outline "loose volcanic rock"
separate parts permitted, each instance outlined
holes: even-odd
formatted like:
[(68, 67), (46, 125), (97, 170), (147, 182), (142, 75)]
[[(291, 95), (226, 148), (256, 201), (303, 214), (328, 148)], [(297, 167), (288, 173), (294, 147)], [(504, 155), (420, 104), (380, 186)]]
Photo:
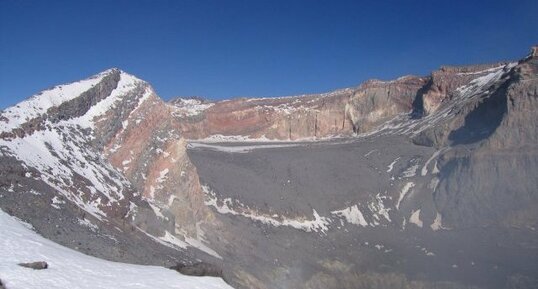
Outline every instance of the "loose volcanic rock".
[(18, 265), (22, 267), (31, 268), (31, 269), (40, 270), (47, 269), (48, 267), (48, 266), (47, 262), (41, 261), (37, 261), (39, 262), (23, 263), (19, 263)]

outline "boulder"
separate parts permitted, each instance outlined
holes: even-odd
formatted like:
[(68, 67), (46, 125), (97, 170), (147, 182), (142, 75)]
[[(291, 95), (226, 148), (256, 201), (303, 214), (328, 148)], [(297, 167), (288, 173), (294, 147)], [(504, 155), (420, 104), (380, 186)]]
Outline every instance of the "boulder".
[(24, 267), (33, 269), (38, 270), (47, 269), (48, 267), (48, 266), (47, 262), (41, 261), (37, 261), (39, 262), (24, 263), (20, 263), (17, 265)]
[(178, 264), (174, 266), (170, 267), (170, 269), (174, 270), (180, 273), (185, 275), (196, 276), (206, 276), (219, 277), (223, 277), (222, 273), (222, 269), (215, 265), (203, 262), (199, 262), (201, 263), (197, 263), (190, 265), (182, 264)]

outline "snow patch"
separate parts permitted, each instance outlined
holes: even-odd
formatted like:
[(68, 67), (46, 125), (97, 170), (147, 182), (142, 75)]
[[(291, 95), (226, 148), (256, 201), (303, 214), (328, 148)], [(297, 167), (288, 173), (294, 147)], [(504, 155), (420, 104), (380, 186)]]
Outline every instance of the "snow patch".
[(166, 219), (166, 217), (161, 213), (160, 209), (149, 201), (148, 202), (149, 206), (151, 207), (157, 217), (164, 219)]
[(405, 170), (402, 174), (402, 177), (407, 178), (413, 177), (415, 176), (419, 166), (418, 164), (411, 166)]
[(434, 231), (440, 230), (441, 229), (445, 229), (442, 225), (442, 215), (438, 212), (437, 211), (436, 217), (433, 222), (430, 226), (430, 228)]
[(412, 212), (412, 213), (409, 219), (409, 222), (414, 224), (421, 228), (423, 227), (423, 223), (420, 219), (420, 209), (417, 210)]
[(518, 63), (510, 63), (510, 64), (497, 67), (493, 68), (489, 70), (482, 71), (485, 72), (490, 72), (483, 76), (473, 79), (468, 85), (462, 86), (455, 90), (461, 94), (459, 95), (466, 95), (471, 96), (479, 92), (496, 81), (501, 78), (505, 71), (514, 67)]
[(224, 146), (226, 145), (207, 144), (194, 142), (190, 142), (187, 146), (188, 149), (199, 149), (201, 148), (230, 153), (247, 153), (253, 150), (266, 149), (278, 148), (287, 147), (296, 147), (302, 145), (297, 143), (291, 144), (264, 144), (250, 145)]
[(437, 151), (433, 153), (431, 157), (427, 160), (421, 170), (421, 175), (425, 177), (428, 172), (428, 167), (430, 163), (433, 159), (437, 158), (438, 156), (443, 150), (437, 150)]
[(54, 196), (51, 201), (52, 201), (52, 202), (51, 206), (55, 208), (56, 209), (61, 209), (59, 205), (65, 204), (66, 202), (62, 200), (57, 196)]
[(396, 205), (396, 209), (400, 210), (399, 209), (399, 207), (401, 203), (407, 194), (415, 185), (413, 182), (407, 182), (401, 190), (400, 193), (399, 198)]
[(340, 210), (330, 212), (333, 214), (344, 218), (345, 218), (347, 222), (352, 224), (359, 225), (365, 227), (368, 225), (362, 213), (359, 209), (357, 205), (353, 205), (353, 206)]
[(293, 141), (288, 140), (274, 139), (267, 138), (265, 135), (259, 137), (255, 137), (240, 135), (230, 135), (214, 134), (202, 139), (190, 139), (186, 142), (193, 143), (211, 144), (218, 143), (247, 143), (251, 142), (256, 143), (286, 143), (317, 142), (325, 140), (345, 139), (346, 136), (340, 135), (332, 135), (324, 137), (307, 137), (294, 139)]
[(160, 176), (156, 179), (156, 183), (161, 183), (165, 181), (169, 172), (169, 169), (167, 168), (163, 170), (162, 170), (159, 175)]
[(314, 208), (313, 211), (313, 220), (298, 218), (295, 219), (282, 217), (276, 218), (272, 216), (261, 215), (257, 212), (239, 203), (240, 210), (236, 210), (232, 208), (232, 200), (229, 198), (219, 201), (214, 193), (209, 186), (202, 185), (202, 189), (206, 195), (205, 205), (215, 208), (216, 211), (221, 214), (228, 214), (242, 216), (252, 220), (277, 227), (282, 226), (286, 226), (302, 230), (306, 232), (319, 232), (324, 233), (328, 230), (328, 226), (331, 222), (330, 218), (320, 216)]
[(387, 173), (392, 171), (393, 169), (394, 164), (401, 158), (399, 157), (395, 159), (392, 163), (388, 165)]
[(93, 231), (95, 232), (99, 230), (98, 226), (90, 222), (88, 219), (84, 218), (85, 219), (78, 219), (78, 223), (81, 225), (85, 226), (89, 228)]
[[(127, 185), (128, 181), (115, 171), (113, 167), (94, 151), (80, 149), (87, 145), (82, 133), (73, 127), (67, 125), (53, 128), (49, 130), (36, 131), (32, 134), (21, 138), (15, 138), (10, 141), (0, 140), (0, 146), (5, 146), (21, 161), (26, 165), (34, 168), (41, 172), (41, 179), (77, 205), (97, 218), (101, 218), (106, 215), (99, 207), (98, 196), (102, 194), (113, 203), (124, 198), (122, 191), (123, 187)], [(79, 190), (73, 190), (72, 181), (76, 174), (88, 180), (87, 187), (89, 194)]]
[[(94, 128), (95, 120), (109, 111), (131, 91), (139, 85), (145, 82), (129, 74), (122, 72), (120, 75), (120, 79), (117, 85), (116, 89), (113, 90), (109, 96), (101, 100), (94, 105), (82, 116), (67, 121), (78, 124), (86, 128)], [(150, 94), (150, 89), (148, 85), (145, 91), (143, 97)], [(122, 123), (122, 125), (126, 125)]]
[(182, 240), (178, 238), (169, 232), (167, 231), (165, 231), (165, 236), (158, 237), (158, 239), (178, 247), (182, 249), (186, 249), (188, 246), (188, 244)]
[(202, 240), (186, 237), (185, 240), (185, 242), (189, 245), (202, 251), (217, 258), (222, 259), (224, 259), (218, 253), (209, 247), (205, 244), (204, 244)]
[(368, 203), (368, 207), (373, 214), (371, 215), (374, 219), (373, 225), (379, 225), (380, 217), (381, 216), (385, 218), (388, 222), (392, 222), (391, 221), (389, 214), (390, 208), (386, 208), (384, 202), (385, 199), (387, 199), (387, 196), (383, 196), (379, 193), (374, 197), (376, 198)]
[(217, 258), (222, 259), (222, 257), (215, 251), (207, 246), (199, 240), (193, 238), (185, 237), (185, 241), (182, 240), (165, 230), (165, 236), (159, 237), (157, 238), (160, 240), (167, 243), (185, 250), (189, 246), (196, 248), (204, 252)]
[[(125, 289), (129, 288), (148, 289), (152, 288), (175, 289), (223, 289), (232, 288), (219, 278), (213, 277), (200, 277), (186, 276), (162, 267), (137, 265), (107, 261), (86, 255), (53, 242), (44, 238), (27, 228), (15, 219), (0, 210), (0, 230), (2, 234), (0, 241), (0, 269), (2, 281), (8, 289), (29, 289), (48, 288), (52, 289), (75, 288), (81, 289), (110, 288)], [(40, 271), (21, 267), (18, 263), (36, 261), (36, 258), (45, 261), (49, 264), (49, 269)]]
[(1, 112), (2, 116), (7, 118), (9, 122), (0, 122), (0, 132), (7, 132), (18, 127), (24, 123), (46, 113), (49, 108), (58, 106), (77, 97), (84, 92), (90, 89), (101, 81), (107, 75), (111, 73), (111, 71), (106, 71), (88, 79), (75, 82), (69, 84), (56, 86), (50, 89), (43, 91), (20, 103)]

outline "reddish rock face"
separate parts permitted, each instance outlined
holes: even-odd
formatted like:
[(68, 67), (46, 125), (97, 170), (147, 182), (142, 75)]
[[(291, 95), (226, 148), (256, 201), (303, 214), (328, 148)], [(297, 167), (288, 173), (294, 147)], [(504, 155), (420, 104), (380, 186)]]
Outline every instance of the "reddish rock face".
[(186, 144), (179, 131), (172, 115), (171, 107), (165, 103), (153, 93), (149, 98), (130, 113), (128, 118), (123, 121), (124, 126), (111, 140), (104, 149), (105, 154), (112, 164), (122, 172), (144, 196), (160, 210), (165, 210), (171, 214), (172, 224), (171, 233), (181, 233), (192, 236), (196, 236), (196, 224), (209, 215), (210, 211), (206, 209), (196, 170), (185, 154)]
[[(351, 133), (351, 127), (345, 117), (345, 106), (354, 89), (346, 89), (324, 94), (299, 96), (293, 97), (271, 98), (255, 98), (249, 99), (245, 98), (229, 100), (218, 102), (194, 116), (188, 116), (176, 113), (177, 125), (187, 138), (196, 139), (204, 138), (213, 135), (229, 135), (242, 136), (250, 138), (287, 139), (312, 138), (340, 134), (347, 134)], [(184, 106), (173, 101), (172, 105), (176, 111), (182, 111)]]
[(192, 99), (177, 99), (168, 103), (172, 112), (174, 125), (183, 136), (190, 139), (202, 139), (213, 135), (240, 136), (247, 138), (262, 138), (282, 140), (293, 140), (305, 138), (318, 138), (336, 135), (349, 135), (353, 133), (365, 133), (382, 123), (400, 114), (415, 112), (422, 114), (430, 114), (436, 111), (441, 103), (453, 97), (457, 89), (505, 64), (497, 64), (460, 67), (443, 67), (427, 77), (407, 76), (391, 81), (370, 80), (358, 87), (334, 91), (330, 93), (276, 98), (241, 98), (211, 103), (198, 98)]

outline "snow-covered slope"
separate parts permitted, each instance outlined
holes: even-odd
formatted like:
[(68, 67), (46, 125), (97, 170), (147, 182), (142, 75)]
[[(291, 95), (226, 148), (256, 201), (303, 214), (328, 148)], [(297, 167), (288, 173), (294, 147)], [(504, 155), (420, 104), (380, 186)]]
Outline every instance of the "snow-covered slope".
[(40, 175), (33, 177), (44, 182), (85, 211), (99, 219), (110, 215), (123, 216), (128, 212), (130, 198), (138, 196), (130, 187), (128, 180), (104, 159), (98, 147), (93, 146), (95, 139), (103, 134), (103, 130), (111, 130), (105, 123), (119, 120), (112, 117), (105, 116), (118, 114), (127, 99), (140, 103), (144, 102), (151, 93), (149, 85), (133, 76), (116, 69), (111, 69), (81, 81), (59, 86), (36, 95), (18, 105), (7, 109), (1, 113), (0, 130), (0, 145), (3, 149), (2, 155), (12, 156), (21, 161), (25, 166), (36, 169)]
[[(0, 241), (0, 277), (4, 285), (9, 289), (68, 288), (75, 289), (120, 288), (162, 288), (191, 289), (221, 289), (232, 288), (219, 278), (211, 277), (197, 277), (185, 276), (171, 270), (155, 266), (146, 266), (112, 262), (85, 255), (81, 253), (59, 245), (42, 237), (30, 229), (30, 225), (21, 222), (0, 210), (0, 230), (2, 234)], [(45, 270), (35, 270), (18, 266), (19, 262), (47, 261), (49, 268)]]
[(63, 85), (59, 85), (43, 91), (20, 103), (3, 111), (2, 114), (7, 120), (7, 122), (0, 122), (0, 132), (16, 128), (25, 122), (44, 114), (51, 108), (55, 106), (58, 106), (77, 97), (82, 93), (94, 87), (105, 77), (110, 74), (113, 70), (108, 70), (84, 80), (79, 81)]
[[(0, 208), (9, 213), (32, 223), (43, 235), (71, 248), (85, 244), (83, 251), (92, 255), (118, 261), (125, 261), (146, 264), (188, 264), (195, 261), (194, 257), (187, 256), (186, 246), (177, 248), (163, 245), (157, 238), (165, 236), (165, 231), (172, 231), (181, 219), (155, 213), (132, 180), (110, 162), (103, 150), (105, 145), (128, 128), (141, 140), (145, 137), (138, 134), (141, 120), (148, 122), (147, 114), (140, 114), (141, 106), (153, 112), (161, 101), (148, 83), (118, 69), (111, 69), (84, 80), (59, 86), (42, 92), (17, 105), (0, 111)], [(144, 246), (144, 252), (133, 252), (137, 246)], [(154, 158), (155, 154), (148, 154), (149, 164)], [(148, 257), (133, 257), (139, 253)], [(176, 238), (183, 240), (183, 236), (178, 233)], [(134, 239), (126, 244), (125, 239)], [(144, 177), (150, 175), (144, 171)], [(132, 118), (137, 115), (138, 121)], [(54, 217), (59, 213), (61, 218)]]

